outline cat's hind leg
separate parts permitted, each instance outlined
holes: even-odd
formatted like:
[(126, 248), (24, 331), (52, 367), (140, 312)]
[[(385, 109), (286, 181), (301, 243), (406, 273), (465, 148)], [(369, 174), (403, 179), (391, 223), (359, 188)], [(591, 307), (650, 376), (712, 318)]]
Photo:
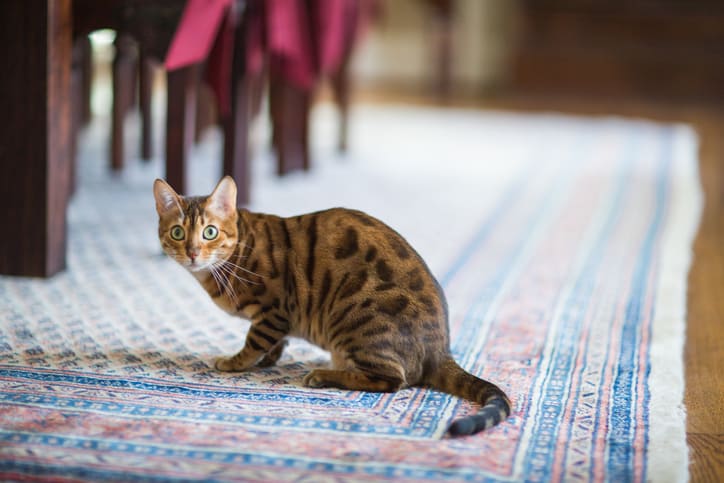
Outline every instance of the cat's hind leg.
[(406, 386), (403, 371), (398, 367), (385, 367), (374, 371), (374, 373), (364, 372), (356, 368), (342, 369), (317, 369), (313, 370), (305, 376), (303, 382), (305, 386), (314, 388), (331, 387), (342, 389), (357, 391), (384, 392), (394, 392)]

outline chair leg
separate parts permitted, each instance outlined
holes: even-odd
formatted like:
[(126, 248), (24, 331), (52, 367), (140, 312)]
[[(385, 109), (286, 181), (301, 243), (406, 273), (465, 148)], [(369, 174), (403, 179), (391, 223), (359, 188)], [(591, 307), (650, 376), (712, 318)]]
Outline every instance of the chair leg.
[(122, 170), (124, 161), (124, 120), (127, 109), (130, 105), (133, 92), (132, 85), (135, 79), (134, 72), (135, 55), (133, 42), (129, 37), (121, 36), (115, 40), (116, 53), (113, 63), (113, 93), (111, 147), (111, 168), (116, 171)]
[(167, 104), (166, 127), (166, 176), (168, 183), (172, 186), (181, 194), (186, 194), (186, 188), (185, 169), (187, 157), (194, 138), (196, 103), (199, 75), (198, 65), (194, 65), (169, 72), (167, 76)]
[(82, 58), (80, 59), (82, 72), (81, 85), (82, 85), (81, 108), (81, 121), (83, 125), (87, 125), (90, 121), (92, 116), (91, 98), (92, 90), (93, 66), (92, 47), (90, 40), (86, 35), (77, 41), (79, 42), (82, 53)]
[[(280, 81), (270, 74), (269, 79), (269, 92), (268, 96), (269, 108), (269, 112), (271, 124), (271, 147), (275, 154), (279, 157), (280, 148), (279, 143), (283, 127), (281, 122), (282, 114), (280, 110), (282, 93), (281, 88)], [(280, 164), (278, 161), (278, 174), (282, 175), (279, 168)]]
[(452, 0), (428, 0), (432, 8), (432, 17), (433, 25), (432, 32), (435, 70), (434, 91), (439, 101), (444, 102), (448, 101), (450, 96), (452, 84), (452, 58), (453, 54), (452, 35), (452, 19), (454, 6)]
[(76, 191), (76, 178), (77, 152), (78, 136), (83, 124), (83, 98), (85, 94), (84, 89), (84, 65), (83, 67), (85, 53), (83, 44), (84, 38), (80, 38), (74, 42), (71, 54), (70, 85), (71, 125), (69, 139), (69, 179), (68, 188), (71, 195)]
[(145, 54), (141, 54), (139, 60), (139, 99), (141, 118), (141, 158), (148, 161), (152, 158), (153, 128), (152, 105), (152, 98), (154, 71), (154, 67), (152, 62)]
[(249, 166), (248, 133), (250, 121), (250, 92), (248, 80), (243, 76), (235, 81), (232, 96), (232, 113), (222, 121), (224, 132), (224, 147), (223, 174), (232, 176), (237, 184), (237, 203), (242, 206), (250, 202), (250, 177)]
[(301, 151), (302, 157), (302, 166), (303, 170), (308, 171), (310, 168), (309, 129), (309, 124), (311, 112), (312, 96), (311, 92), (303, 91), (301, 94), (299, 109), (298, 114), (299, 118), (298, 121), (301, 125), (300, 134)]
[(350, 99), (350, 78), (348, 66), (349, 66), (348, 59), (345, 60), (337, 72), (332, 76), (331, 80), (334, 97), (338, 108), (339, 120), (339, 126), (337, 146), (338, 151), (343, 153), (347, 151), (348, 147), (348, 122)]
[(200, 142), (205, 131), (218, 123), (219, 116), (217, 115), (216, 102), (213, 92), (208, 86), (202, 83), (199, 87), (199, 91), (197, 96), (195, 136), (194, 137), (196, 143)]
[(308, 142), (308, 120), (311, 101), (311, 93), (294, 86), (279, 77), (272, 75), (270, 94), (271, 113), (273, 125), (273, 143), (276, 151), (278, 162), (277, 171), (280, 176), (297, 169), (309, 170), (310, 166), (310, 160)]

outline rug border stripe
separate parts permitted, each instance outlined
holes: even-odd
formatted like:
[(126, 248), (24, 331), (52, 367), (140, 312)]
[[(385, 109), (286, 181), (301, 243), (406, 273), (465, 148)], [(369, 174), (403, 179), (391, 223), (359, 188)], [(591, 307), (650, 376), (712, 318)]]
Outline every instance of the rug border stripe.
[(687, 299), (687, 278), (693, 258), (693, 243), (697, 233), (703, 210), (703, 200), (698, 163), (698, 137), (693, 128), (687, 125), (677, 125), (671, 129), (676, 133), (676, 143), (672, 148), (672, 180), (676, 180), (677, 185), (672, 185), (670, 207), (663, 233), (660, 261), (661, 272), (656, 289), (655, 316), (652, 322), (651, 345), (649, 359), (651, 369), (647, 384), (650, 394), (648, 447), (645, 478), (649, 481), (689, 481), (688, 448), (686, 444), (686, 409), (684, 403), (684, 368), (683, 357), (686, 325)]

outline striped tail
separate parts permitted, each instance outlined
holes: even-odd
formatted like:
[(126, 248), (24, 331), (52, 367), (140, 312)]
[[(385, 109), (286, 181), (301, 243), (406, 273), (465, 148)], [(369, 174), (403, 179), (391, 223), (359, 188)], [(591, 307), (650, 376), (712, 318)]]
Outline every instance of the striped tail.
[(473, 434), (491, 428), (509, 417), (511, 412), (510, 401), (502, 390), (495, 385), (466, 372), (451, 357), (442, 363), (437, 373), (432, 375), (427, 382), (431, 388), (478, 403), (482, 405), (480, 412), (454, 421), (448, 429), (448, 434), (453, 437)]

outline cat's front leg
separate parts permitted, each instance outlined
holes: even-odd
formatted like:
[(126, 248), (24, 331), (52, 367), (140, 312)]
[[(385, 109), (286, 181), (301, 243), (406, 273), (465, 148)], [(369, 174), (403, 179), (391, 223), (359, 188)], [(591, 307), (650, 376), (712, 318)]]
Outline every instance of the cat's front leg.
[(281, 354), (284, 347), (282, 340), (287, 333), (279, 329), (263, 320), (259, 323), (253, 323), (249, 330), (244, 347), (236, 355), (229, 357), (223, 357), (216, 360), (215, 364), (215, 368), (220, 371), (229, 372), (238, 372), (247, 370), (261, 362), (276, 361)]
[(270, 349), (257, 364), (258, 367), (270, 367), (275, 365), (280, 358), (284, 350), (288, 343), (287, 339), (283, 339)]

